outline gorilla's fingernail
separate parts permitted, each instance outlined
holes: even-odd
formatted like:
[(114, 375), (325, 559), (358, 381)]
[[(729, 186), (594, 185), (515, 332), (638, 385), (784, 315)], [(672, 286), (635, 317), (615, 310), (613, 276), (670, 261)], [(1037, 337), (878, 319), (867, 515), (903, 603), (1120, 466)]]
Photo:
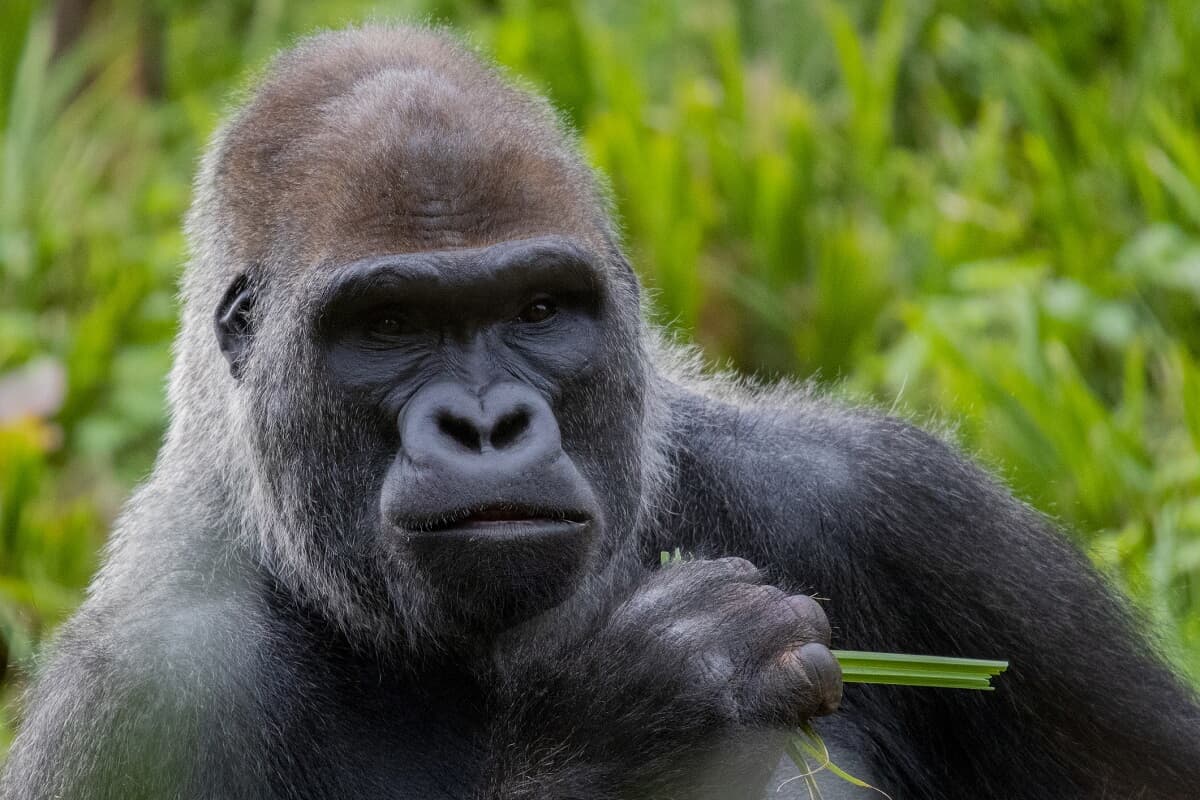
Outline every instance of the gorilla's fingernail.
[(836, 709), (840, 701), (842, 693), (842, 674), (840, 666), (829, 648), (822, 644), (813, 642), (803, 645), (798, 653), (807, 673), (816, 686), (821, 704), (818, 714), (830, 713)]

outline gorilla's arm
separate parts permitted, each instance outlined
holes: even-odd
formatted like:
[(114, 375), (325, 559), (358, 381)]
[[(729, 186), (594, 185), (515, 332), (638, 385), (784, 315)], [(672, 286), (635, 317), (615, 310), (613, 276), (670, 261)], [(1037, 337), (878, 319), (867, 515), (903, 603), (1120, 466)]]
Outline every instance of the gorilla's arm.
[(258, 672), (236, 655), (244, 617), (207, 602), (186, 606), (150, 594), (145, 596), (145, 608), (135, 613), (87, 607), (59, 633), (27, 703), (28, 713), (8, 758), (0, 785), (0, 796), (8, 800), (140, 800), (223, 798), (230, 800), (277, 797), (271, 777), (277, 766), (269, 763), (278, 749), (265, 746), (265, 736), (279, 725), (270, 712), (283, 704), (267, 695), (271, 686), (255, 681)]
[(825, 597), (836, 648), (1010, 659), (1011, 666), (994, 693), (891, 687), (848, 686), (841, 711), (865, 733), (861, 744), (884, 788), (898, 797), (939, 798), (1194, 797), (1200, 786), (1200, 712), (1193, 697), (1158, 659), (1130, 613), (1085, 560), (1049, 523), (944, 443), (896, 419), (849, 411), (806, 396), (740, 407), (680, 391), (676, 397), (675, 501), (661, 541), (649, 543), (649, 551), (677, 546), (710, 556), (737, 555), (775, 571), (770, 577), (781, 586)]
[(172, 713), (169, 694), (155, 691), (145, 675), (113, 669), (118, 657), (109, 646), (92, 641), (82, 629), (88, 627), (86, 620), (78, 620), (58, 636), (55, 657), (41, 675), (28, 701), (29, 714), (8, 758), (0, 795), (9, 800), (46, 800), (63, 797), (67, 800), (168, 797), (177, 796), (188, 782), (178, 758), (180, 752), (172, 744), (195, 727), (182, 722), (187, 715)]

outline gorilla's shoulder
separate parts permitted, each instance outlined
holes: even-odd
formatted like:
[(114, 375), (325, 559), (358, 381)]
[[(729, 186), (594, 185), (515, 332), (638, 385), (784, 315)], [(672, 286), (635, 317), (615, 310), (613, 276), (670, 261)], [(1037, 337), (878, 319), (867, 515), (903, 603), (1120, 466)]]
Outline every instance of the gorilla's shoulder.
[(850, 404), (809, 384), (782, 384), (770, 386), (714, 381), (692, 385), (674, 384), (668, 394), (673, 431), (671, 449), (689, 453), (713, 465), (744, 470), (757, 464), (789, 467), (793, 472), (820, 475), (832, 485), (868, 478), (879, 479), (887, 473), (919, 464), (926, 470), (975, 470), (944, 429), (923, 425), (859, 404)]
[(202, 676), (237, 675), (238, 665), (254, 659), (248, 643), (260, 641), (261, 617), (254, 613), (246, 596), (211, 597), (197, 595), (168, 598), (147, 592), (144, 605), (85, 605), (63, 627), (55, 638), (50, 650), (52, 661), (71, 661), (89, 671), (100, 673), (113, 670), (133, 679), (138, 675), (155, 676), (159, 679), (187, 681), (190, 674), (199, 682)]
[(1003, 495), (1003, 487), (963, 454), (946, 433), (861, 405), (851, 405), (805, 384), (762, 387), (712, 382), (705, 384), (675, 386), (669, 402), (675, 430), (669, 442), (674, 469), (673, 493), (680, 504), (705, 503), (707, 517), (726, 515), (769, 527), (805, 525), (835, 526), (846, 533), (875, 526), (881, 514), (900, 508), (902, 498), (907, 514), (944, 512), (949, 504), (984, 501)]

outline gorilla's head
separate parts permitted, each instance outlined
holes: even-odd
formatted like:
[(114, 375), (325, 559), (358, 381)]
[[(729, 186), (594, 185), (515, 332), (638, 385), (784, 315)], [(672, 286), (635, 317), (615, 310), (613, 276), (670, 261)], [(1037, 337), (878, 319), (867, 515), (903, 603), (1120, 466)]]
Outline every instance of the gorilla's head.
[(648, 404), (638, 284), (616, 242), (605, 199), (571, 138), (544, 103), (513, 87), (454, 41), (435, 31), (393, 30), (317, 36), (275, 62), (258, 92), (217, 136), (205, 162), (189, 227), (194, 257), (185, 282), (185, 328), (172, 388), (176, 417), (170, 444), (224, 462), (230, 508), (272, 581), (348, 628), (380, 637), (451, 639), (503, 628), (588, 591), (626, 560), (652, 457), (644, 430)]

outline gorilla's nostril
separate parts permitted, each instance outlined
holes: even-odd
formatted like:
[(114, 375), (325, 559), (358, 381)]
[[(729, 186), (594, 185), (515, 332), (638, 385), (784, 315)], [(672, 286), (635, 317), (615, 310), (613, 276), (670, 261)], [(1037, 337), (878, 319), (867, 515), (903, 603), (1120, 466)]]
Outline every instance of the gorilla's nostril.
[(437, 414), (437, 424), (439, 429), (443, 434), (469, 450), (477, 452), (481, 451), (481, 438), (477, 427), (470, 421), (454, 415), (449, 412), (444, 411)]
[(494, 427), (490, 437), (492, 446), (496, 449), (503, 449), (514, 443), (523, 435), (530, 425), (530, 415), (527, 409), (521, 408), (504, 416)]

